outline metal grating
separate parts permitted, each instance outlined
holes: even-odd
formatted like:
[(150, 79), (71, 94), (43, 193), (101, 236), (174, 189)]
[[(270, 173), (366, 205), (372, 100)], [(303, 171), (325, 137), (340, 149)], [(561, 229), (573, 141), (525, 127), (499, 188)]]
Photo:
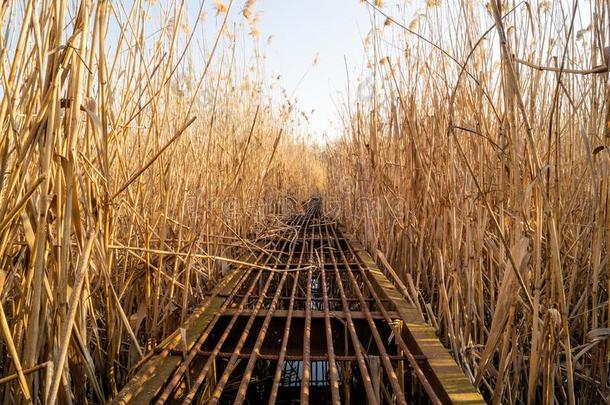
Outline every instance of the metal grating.
[(121, 403), (208, 403), (213, 404), (272, 403), (369, 403), (373, 404), (440, 403), (482, 403), (482, 399), (446, 352), (435, 338), (417, 342), (417, 337), (429, 332), (421, 320), (408, 331), (413, 320), (405, 297), (397, 297), (397, 292), (364, 251), (330, 219), (322, 215), (320, 199), (311, 199), (305, 213), (291, 216), (284, 227), (268, 232), (269, 236), (259, 239), (260, 251), (250, 265), (235, 268), (210, 295), (185, 326), (186, 343), (177, 335), (157, 349), (157, 354), (144, 365), (115, 401)]

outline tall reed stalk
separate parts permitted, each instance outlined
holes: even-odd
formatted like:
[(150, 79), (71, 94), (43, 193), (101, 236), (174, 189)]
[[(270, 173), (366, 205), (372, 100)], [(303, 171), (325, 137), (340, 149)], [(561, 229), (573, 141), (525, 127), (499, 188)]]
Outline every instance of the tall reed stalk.
[(329, 207), (364, 239), (372, 252), (379, 250), (420, 292), (420, 306), (465, 371), (492, 403), (579, 403), (609, 400), (610, 329), (609, 198), (610, 151), (608, 61), (609, 54), (608, 5), (602, 2), (524, 2), (491, 0), (485, 8), (472, 2), (430, 2), (413, 16), (409, 8), (366, 2), (372, 16), (372, 30), (366, 38), (369, 64), (358, 87), (351, 86), (344, 115), (345, 135), (326, 152)]
[(182, 321), (220, 275), (237, 242), (261, 225), (265, 215), (277, 214), (290, 202), (285, 196), (306, 196), (322, 186), (322, 176), (309, 175), (318, 156), (296, 140), (292, 100), (273, 100), (257, 63), (238, 57), (247, 40), (244, 31), (254, 30), (253, 1), (246, 5), (216, 2), (217, 15), (204, 20), (204, 3), (181, 0), (162, 2), (89, 0), (3, 2), (0, 6), (1, 42), (0, 169), (0, 403), (66, 403), (103, 402), (117, 393), (128, 377), (128, 372)]

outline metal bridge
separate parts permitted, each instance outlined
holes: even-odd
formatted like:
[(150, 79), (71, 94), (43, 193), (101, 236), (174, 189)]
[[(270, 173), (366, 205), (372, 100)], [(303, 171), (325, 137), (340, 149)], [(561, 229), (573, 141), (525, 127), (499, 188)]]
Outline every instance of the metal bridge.
[(234, 266), (181, 328), (157, 347), (115, 399), (114, 403), (146, 404), (151, 403), (257, 404), (261, 403), (404, 404), (408, 403), (459, 404), (483, 404), (483, 399), (439, 341), (433, 329), (424, 322), (411, 300), (407, 289), (390, 267), (383, 272), (358, 242), (333, 221), (322, 215), (320, 199), (311, 199), (305, 213), (291, 216), (280, 229), (269, 230), (256, 242), (261, 246), (248, 262)]

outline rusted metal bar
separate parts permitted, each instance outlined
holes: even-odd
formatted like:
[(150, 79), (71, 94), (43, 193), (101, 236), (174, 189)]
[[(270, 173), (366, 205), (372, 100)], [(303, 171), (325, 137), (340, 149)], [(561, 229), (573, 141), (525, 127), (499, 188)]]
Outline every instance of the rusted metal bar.
[[(241, 301), (238, 307), (237, 312), (233, 315), (229, 324), (226, 328), (216, 344), (212, 353), (206, 361), (202, 370), (198, 373), (197, 377), (193, 382), (190, 388), (184, 403), (189, 404), (193, 401), (198, 390), (205, 379), (208, 371), (211, 365), (215, 360), (217, 354), (220, 350), (223, 344), (229, 335), (237, 320), (239, 313), (244, 310), (246, 304), (255, 284), (254, 282)], [(251, 326), (255, 318), (255, 314), (260, 308), (263, 302), (266, 293), (276, 273), (266, 273), (267, 279), (256, 303), (255, 309), (248, 322), (240, 338), (236, 352), (238, 352), (244, 344)], [(235, 365), (237, 357), (232, 357), (226, 369), (221, 378), (220, 391), (214, 393), (219, 397), (224, 385)], [(267, 265), (270, 258), (268, 258), (263, 265)], [(288, 242), (284, 242), (284, 248)]]
[[(341, 299), (337, 297), (328, 297), (329, 303), (337, 303), (341, 302)], [(346, 302), (351, 303), (360, 302), (359, 298), (354, 298), (346, 297)], [(295, 302), (302, 302), (307, 300), (307, 297), (295, 297)], [(279, 299), (281, 301), (288, 301), (293, 297), (287, 296), (280, 296)], [(365, 298), (365, 302), (372, 303), (376, 302), (373, 298)], [(251, 294), (249, 297), (253, 299), (259, 298), (259, 295), (255, 294)], [(233, 297), (236, 299), (243, 298), (243, 294), (238, 294)], [(229, 294), (225, 294), (223, 295), (217, 295), (220, 297), (228, 297)], [(382, 300), (382, 302), (390, 302), (387, 300)], [(358, 266), (354, 263), (354, 267)]]
[[(393, 323), (392, 320), (371, 283), (362, 266), (360, 263), (357, 267), (371, 295), (375, 300), (388, 325), (391, 327), (396, 341), (404, 353), (411, 367), (425, 391), (432, 404), (441, 405), (442, 402), (426, 377), (414, 355), (411, 352), (402, 338), (401, 331), (396, 328)], [(353, 255), (356, 256), (350, 244), (347, 244), (348, 248)], [(344, 256), (344, 252), (340, 253)]]
[[(305, 319), (304, 335), (302, 371), (301, 385), (300, 402), (302, 404), (309, 404), (309, 387), (311, 371), (311, 362), (310, 358), (311, 354), (310, 342), (311, 338), (311, 317), (312, 308), (311, 310), (312, 303), (311, 299), (312, 291), (312, 268), (310, 267), (307, 272), (306, 298)], [(310, 243), (310, 253), (309, 258), (311, 261), (313, 254), (313, 243)]]
[[(385, 369), (396, 398), (397, 403), (403, 405), (407, 404), (401, 387), (393, 367), (389, 358), (384, 344), (378, 331), (374, 321), (371, 316), (369, 309), (360, 290), (360, 288), (352, 272), (347, 272), (349, 278), (353, 286), (353, 290), (357, 296), (360, 302), (379, 352), (380, 354), (381, 361)], [(336, 249), (344, 262), (348, 262), (343, 251), (340, 247), (339, 243), (335, 236), (334, 228), (329, 232), (327, 226), (327, 232), (336, 245), (337, 249)], [(333, 261), (335, 260), (335, 256), (334, 249), (330, 249), (330, 254)]]
[[(261, 328), (254, 347), (249, 357), (249, 360), (241, 380), (236, 399), (234, 400), (234, 404), (241, 405), (243, 402), (254, 366), (260, 355), (259, 351), (265, 338), (268, 326), (272, 318), (272, 315), (278, 302), (276, 293), (274, 300)], [(286, 272), (282, 277), (280, 287), (278, 287), (278, 293), (283, 286), (287, 276)]]
[[(271, 391), (268, 403), (270, 405), (275, 404), (280, 380), (286, 356), (287, 345), (289, 337), (294, 305), (294, 298), (297, 288), (300, 275), (298, 271), (294, 276), (294, 280), (293, 287), (291, 291), (291, 296), (292, 298), (289, 303), (288, 313), (280, 350), (278, 358)], [(237, 396), (236, 400), (241, 397)], [(243, 402), (243, 398), (239, 399)]]
[[(200, 337), (195, 343), (176, 370), (172, 373), (172, 378), (166, 386), (161, 394), (157, 399), (156, 404), (161, 404), (165, 403), (183, 378), (184, 374), (188, 372), (190, 364), (197, 354), (198, 349), (205, 341), (222, 314), (227, 308), (231, 302), (253, 270), (252, 268), (248, 268), (243, 272), (245, 273), (236, 285), (233, 290), (230, 297), (228, 297)], [(263, 272), (259, 267), (258, 271), (248, 290), (250, 292), (252, 291)], [(257, 256), (257, 262), (263, 256), (263, 252)], [(247, 296), (242, 298), (242, 302), (247, 302)], [(270, 259), (269, 255), (265, 261), (265, 265)]]
[[(357, 361), (357, 357), (354, 355), (339, 355), (335, 354), (335, 362), (342, 362)], [(261, 360), (278, 361), (279, 357), (279, 354), (258, 353), (257, 358)], [(310, 358), (312, 362), (316, 362), (329, 361), (329, 355), (316, 355), (312, 354)], [(302, 354), (293, 355), (287, 354), (283, 357), (285, 361), (302, 361)], [(406, 355), (389, 355), (390, 360), (394, 361), (407, 360)], [(219, 358), (230, 358), (233, 354), (233, 352), (219, 352), (216, 357)], [(236, 356), (240, 359), (247, 359), (251, 358), (252, 353), (243, 352)], [(206, 357), (211, 355), (212, 351), (207, 350), (205, 351), (199, 351), (199, 355)], [(235, 399), (232, 404), (236, 404)]]
[[(237, 398), (234, 400), (234, 404), (241, 405), (245, 396), (251, 375), (255, 364), (258, 357), (258, 353), (266, 335), (267, 329), (277, 306), (285, 282), (288, 274), (286, 271), (282, 276), (279, 284), (276, 289), (274, 297), (260, 330), (254, 347), (250, 354), (248, 363), (242, 377), (238, 391)], [(235, 350), (231, 358), (233, 361), (231, 370), (228, 364), (212, 396), (211, 403), (216, 403), (220, 398), (222, 391), (231, 372), (235, 365), (235, 356), (240, 354), (241, 346), (239, 350)], [(291, 260), (297, 243), (293, 241), (290, 245), (289, 261)], [(246, 335), (249, 329), (247, 326), (242, 337)], [(253, 311), (254, 317), (259, 311)]]
[[(274, 375), (271, 393), (268, 402), (270, 405), (275, 404), (278, 392), (279, 384), (286, 356), (286, 352), (290, 331), (292, 316), (294, 309), (295, 297), (298, 285), (300, 275), (300, 271), (297, 271), (294, 277), (294, 281), (291, 293), (287, 317), (280, 350)], [(304, 249), (301, 249), (299, 256), (299, 268), (302, 262), (304, 253)], [(243, 398), (240, 394), (241, 390), (240, 390), (236, 399), (242, 402), (245, 395), (245, 390), (243, 393)], [(312, 219), (308, 216), (306, 224)]]
[(339, 271), (337, 270), (336, 261), (332, 253), (330, 257), (334, 267), (336, 280), (342, 302), (345, 318), (357, 358), (358, 365), (365, 388), (367, 399), (370, 404), (378, 404), (378, 403), (364, 357), (362, 346), (358, 338), (348, 304), (347, 305), (346, 297)]
[[(338, 373), (334, 348), (332, 327), (330, 319), (328, 295), (327, 290), (326, 273), (324, 267), (324, 263), (323, 244), (320, 248), (319, 260), (320, 264), (321, 280), (322, 284), (323, 304), (325, 326), (328, 358), (330, 373), (330, 378), (331, 392), (333, 404), (340, 404), (340, 399), (338, 377)], [(322, 238), (322, 229), (320, 225), (319, 230), (321, 240)]]
[[(287, 317), (288, 311), (283, 309), (276, 309), (273, 313), (273, 318), (283, 318)], [(363, 311), (352, 310), (351, 313), (353, 319), (365, 319), (365, 315)], [(331, 318), (343, 319), (343, 312), (341, 311), (333, 310), (328, 312)], [(293, 319), (300, 318), (305, 318), (305, 310), (293, 310), (292, 315)], [(312, 319), (323, 319), (325, 315), (323, 311), (312, 310)], [(256, 315), (258, 317), (266, 317), (270, 309), (260, 309)], [(371, 312), (372, 319), (383, 320), (385, 319), (381, 313), (375, 312)], [(232, 316), (237, 310), (230, 308), (224, 311), (223, 316)], [(240, 316), (249, 316), (253, 313), (251, 309), (246, 309), (241, 312)], [(392, 319), (399, 319), (400, 317), (398, 313), (394, 311), (388, 311)], [(251, 300), (257, 298), (251, 296)], [(332, 301), (329, 300), (329, 306)], [(295, 274), (293, 273), (285, 273), (288, 274)]]

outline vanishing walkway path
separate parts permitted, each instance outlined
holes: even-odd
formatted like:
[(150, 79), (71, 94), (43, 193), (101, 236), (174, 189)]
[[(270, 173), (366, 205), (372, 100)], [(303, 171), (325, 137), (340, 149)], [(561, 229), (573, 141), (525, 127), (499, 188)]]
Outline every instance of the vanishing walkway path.
[(264, 237), (256, 239), (260, 249), (249, 265), (234, 266), (187, 321), (182, 332), (177, 331), (159, 346), (115, 399), (115, 403), (236, 403), (326, 403), (381, 404), (430, 403), (481, 404), (483, 400), (413, 305), (407, 289), (390, 267), (384, 274), (357, 241), (321, 213), (321, 202), (312, 198), (305, 214), (294, 215), (287, 219), (285, 228), (267, 231)]

